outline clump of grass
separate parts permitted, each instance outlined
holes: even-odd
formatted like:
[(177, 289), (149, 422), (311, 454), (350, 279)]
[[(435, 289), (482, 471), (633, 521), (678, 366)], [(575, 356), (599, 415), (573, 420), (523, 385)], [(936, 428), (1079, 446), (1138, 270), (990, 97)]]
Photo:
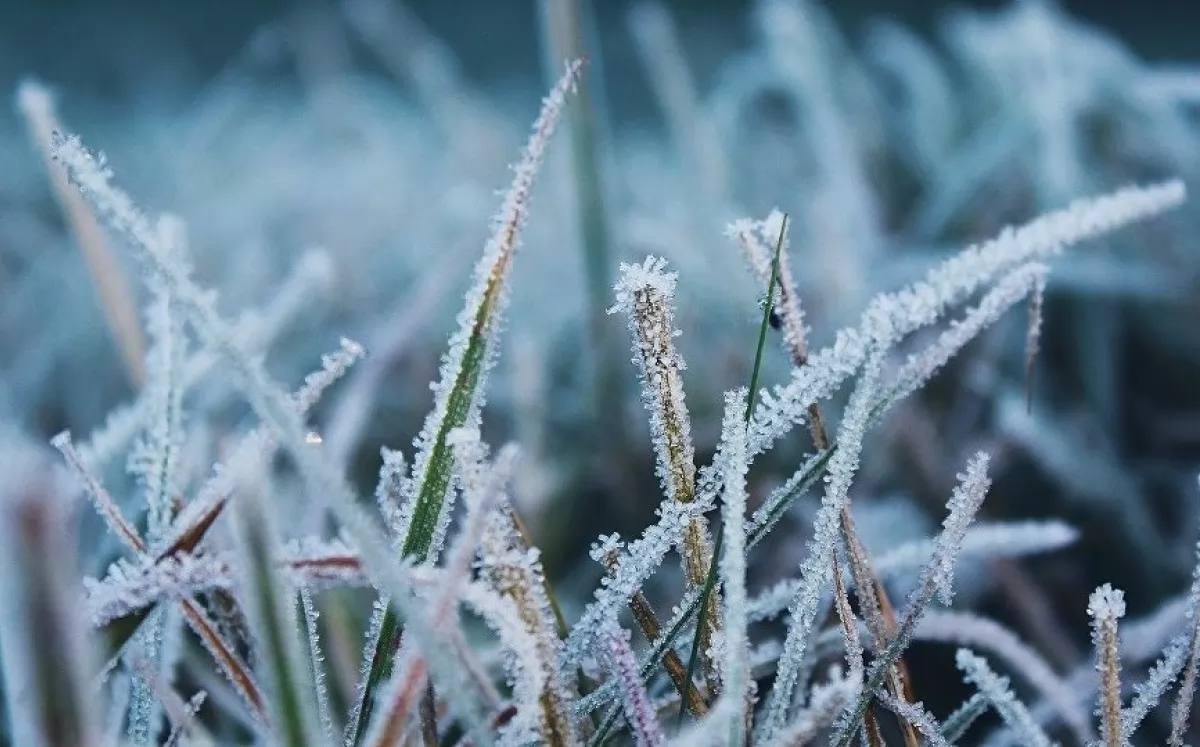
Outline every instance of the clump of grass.
[[(6, 444), (3, 525), (11, 558), (2, 631), (11, 731), (36, 743), (101, 744), (101, 726), (83, 684), (96, 675), (114, 703), (118, 669), (130, 679), (128, 705), (113, 710), (107, 730), (149, 743), (169, 720), (169, 744), (227, 726), (225, 718), (204, 712), (224, 687), (235, 693), (217, 708), (248, 713), (249, 730), (261, 741), (293, 745), (325, 743), (603, 744), (623, 734), (638, 744), (762, 744), (883, 742), (878, 706), (892, 713), (907, 743), (951, 744), (966, 738), (981, 712), (993, 709), (1024, 744), (1049, 744), (1046, 710), (1086, 737), (1065, 683), (1009, 631), (987, 619), (932, 611), (953, 604), (959, 558), (1013, 555), (1059, 547), (1075, 537), (1059, 523), (971, 527), (991, 487), (989, 454), (980, 450), (965, 461), (935, 536), (872, 559), (854, 524), (853, 499), (870, 430), (1010, 308), (1029, 298), (1034, 312), (1027, 340), (1034, 351), (1049, 262), (1063, 249), (1173, 208), (1186, 197), (1181, 182), (1127, 188), (1054, 211), (947, 259), (907, 287), (872, 298), (861, 317), (818, 350), (810, 347), (796, 280), (787, 261), (788, 216), (732, 227), (764, 289), (748, 388), (735, 382), (723, 398), (723, 422), (711, 462), (699, 466), (684, 385), (685, 364), (675, 344), (678, 276), (659, 257), (621, 266), (615, 307), (627, 312), (661, 491), (655, 518), (637, 537), (601, 536), (591, 554), (604, 568), (592, 596), (571, 622), (559, 615), (542, 560), (517, 516), (510, 485), (521, 464), (515, 446), (491, 451), (481, 436), (487, 374), (496, 360), (510, 281), (536, 173), (582, 63), (571, 62), (544, 102), (479, 262), (433, 388), (433, 406), (416, 440), (411, 467), (399, 452), (384, 448), (373, 516), (328, 453), (309, 413), (366, 351), (345, 338), (293, 394), (282, 388), (192, 275), (181, 222), (147, 215), (114, 182), (105, 161), (68, 134), (55, 137), (57, 163), (100, 219), (132, 247), (152, 291), (145, 410), (131, 420), (140, 436), (131, 461), (142, 502), (118, 500), (67, 432), (52, 441), (121, 549), (104, 578), (87, 580), (84, 603), (67, 591), (67, 562), (51, 553), (64, 526), (58, 483), (36, 477), (28, 447)], [(1196, 678), (1198, 581), (1185, 602), (1194, 619), (1168, 646), (1126, 707), (1120, 681), (1123, 595), (1105, 584), (1089, 600), (1097, 654), (1098, 733), (1106, 745), (1123, 745), (1182, 674), (1169, 739), (1178, 745), (1187, 727)], [(257, 420), (192, 491), (183, 465), (190, 343), (225, 365)], [(907, 672), (901, 658), (917, 638), (971, 645), (1020, 672), (1055, 708), (1024, 704), (984, 658), (964, 647), (955, 660), (975, 693), (941, 720), (915, 695), (922, 678)], [(321, 591), (363, 587), (373, 596), (355, 692), (331, 693), (324, 669)], [(796, 576), (757, 597), (746, 586), (752, 554), (796, 501), (820, 483), (823, 487)], [(799, 425), (808, 425), (814, 451), (751, 512), (756, 462)], [(211, 677), (195, 694), (175, 693), (194, 678), (172, 679), (184, 661), (171, 637), (186, 623), (228, 684)], [(685, 582), (661, 615), (654, 578), (671, 552), (681, 555)], [(110, 666), (97, 671), (78, 627), (84, 619), (113, 633)], [(767, 337), (781, 327), (788, 378), (765, 387)], [(813, 31), (801, 16), (772, 5), (783, 25), (776, 40)], [(851, 390), (832, 439), (823, 424), (829, 401), (846, 386)], [(912, 581), (903, 606), (894, 610), (882, 580), (890, 573)], [(649, 641), (640, 653), (622, 619), (628, 609)], [(825, 163), (828, 181), (854, 192), (854, 176)], [(751, 627), (786, 611), (781, 637)], [(285, 521), (301, 501), (318, 506), (310, 521)], [(834, 127), (835, 103), (826, 100), (822, 127)], [(792, 85), (819, 86), (794, 67)]]

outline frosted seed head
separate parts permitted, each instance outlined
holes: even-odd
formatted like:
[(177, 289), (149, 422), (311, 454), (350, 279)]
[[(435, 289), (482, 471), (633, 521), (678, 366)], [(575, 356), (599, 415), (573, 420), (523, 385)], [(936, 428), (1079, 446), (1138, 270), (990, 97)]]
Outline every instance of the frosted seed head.
[(1123, 590), (1113, 588), (1111, 584), (1107, 583), (1097, 588), (1090, 596), (1087, 609), (1088, 615), (1098, 622), (1107, 621), (1114, 621), (1125, 616), (1126, 608)]

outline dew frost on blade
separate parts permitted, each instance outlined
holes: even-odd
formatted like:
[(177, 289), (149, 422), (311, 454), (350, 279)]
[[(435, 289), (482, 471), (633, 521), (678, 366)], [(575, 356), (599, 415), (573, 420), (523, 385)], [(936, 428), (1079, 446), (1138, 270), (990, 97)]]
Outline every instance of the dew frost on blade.
[(1104, 584), (1096, 589), (1089, 598), (1087, 611), (1092, 620), (1092, 639), (1097, 658), (1096, 667), (1101, 680), (1097, 713), (1100, 717), (1100, 735), (1102, 743), (1107, 747), (1121, 747), (1124, 741), (1121, 720), (1121, 694), (1118, 620), (1125, 615), (1126, 608), (1123, 591), (1114, 588), (1109, 584)]
[(631, 647), (629, 632), (612, 620), (607, 623), (601, 634), (604, 658), (618, 682), (627, 718), (632, 726), (636, 742), (639, 747), (657, 747), (665, 742), (652, 702), (641, 681), (636, 660)]
[(729, 744), (744, 744), (745, 709), (753, 691), (753, 682), (750, 676), (750, 663), (746, 655), (750, 647), (747, 625), (746, 554), (745, 516), (747, 499), (746, 478), (748, 467), (745, 444), (745, 414), (747, 393), (744, 388), (726, 394), (723, 430), (727, 432), (726, 441), (731, 447), (727, 455), (722, 512), (724, 531), (724, 548), (719, 560), (724, 589), (724, 608), (725, 616), (721, 644), (723, 651), (721, 671), (723, 692), (721, 697), (728, 702)]
[(834, 548), (840, 537), (839, 530), (841, 513), (846, 504), (851, 483), (857, 471), (871, 405), (875, 401), (883, 354), (890, 340), (884, 336), (878, 342), (852, 395), (838, 433), (839, 448), (830, 463), (826, 491), (813, 524), (813, 535), (808, 545), (808, 553), (801, 565), (801, 584), (790, 604), (790, 618), (774, 686), (768, 702), (760, 737), (765, 741), (772, 739), (787, 722), (800, 672), (825, 586), (829, 579)]
[(1182, 203), (1187, 191), (1181, 181), (1175, 180), (1142, 187), (1128, 187), (1094, 198), (1077, 200), (1066, 208), (1045, 214), (1019, 227), (1008, 227), (992, 240), (971, 246), (930, 270), (923, 279), (899, 291), (878, 296), (864, 313), (858, 327), (839, 331), (833, 344), (809, 355), (808, 365), (794, 370), (791, 381), (764, 394), (755, 411), (750, 454), (761, 453), (806, 417), (808, 405), (831, 394), (848, 377), (861, 366), (867, 355), (866, 343), (881, 323), (895, 327), (896, 336), (906, 335), (937, 320), (948, 307), (958, 303), (1007, 270), (1032, 261), (1052, 258), (1067, 246), (1108, 233), (1137, 220), (1166, 211)]
[(958, 650), (956, 657), (957, 666), (963, 673), (965, 681), (976, 686), (981, 694), (1000, 715), (1008, 726), (1014, 730), (1022, 743), (1031, 747), (1049, 747), (1053, 744), (1036, 722), (1025, 705), (1015, 696), (1009, 686), (1008, 678), (997, 675), (983, 658), (978, 656), (968, 649), (963, 648)]
[[(437, 559), (453, 507), (452, 456), (448, 439), (450, 432), (459, 427), (478, 428), (479, 412), (483, 405), (485, 377), (497, 354), (496, 334), (501, 324), (507, 299), (508, 276), (527, 214), (531, 189), (551, 136), (561, 116), (567, 94), (574, 89), (583, 61), (570, 62), (564, 73), (543, 103), (500, 209), (492, 224), (492, 233), (475, 268), (473, 281), (458, 317), (458, 326), (441, 361), (438, 381), (434, 386), (434, 405), (414, 443), (416, 451), (393, 540), (399, 543), (401, 554), (421, 562)], [(347, 728), (352, 739), (361, 734), (370, 714), (372, 693), (379, 682), (389, 675), (399, 633), (398, 619), (390, 608), (380, 622), (378, 642), (370, 663), (361, 702), (353, 706), (358, 715)]]
[(446, 500), (451, 476), (451, 457), (446, 438), (454, 428), (474, 425), (484, 401), (484, 379), (496, 356), (496, 334), (502, 322), (507, 299), (508, 277), (527, 215), (532, 186), (552, 134), (560, 118), (567, 94), (574, 88), (583, 62), (573, 61), (547, 97), (520, 159), (514, 167), (514, 179), (492, 224), (492, 233), (474, 270), (473, 282), (457, 320), (458, 327), (441, 362), (438, 383), (434, 385), (434, 406), (414, 444), (416, 450), (412, 470), (413, 510), (405, 531), (405, 554), (424, 558), (437, 556), (450, 514), (450, 502)]

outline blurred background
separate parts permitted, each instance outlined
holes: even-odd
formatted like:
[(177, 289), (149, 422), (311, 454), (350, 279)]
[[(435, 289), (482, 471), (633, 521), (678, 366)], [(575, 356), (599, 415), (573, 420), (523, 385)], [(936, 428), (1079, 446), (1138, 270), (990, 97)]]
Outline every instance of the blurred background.
[[(570, 609), (578, 609), (599, 573), (585, 552), (598, 533), (637, 534), (660, 500), (623, 319), (605, 314), (617, 263), (659, 253), (680, 273), (677, 321), (699, 463), (712, 455), (725, 390), (748, 382), (761, 293), (723, 226), (737, 217), (762, 218), (775, 206), (793, 216), (792, 257), (816, 347), (855, 319), (871, 295), (913, 279), (949, 252), (1072, 200), (1130, 183), (1179, 176), (1194, 190), (1200, 173), (1200, 3), (624, 2), (313, 2), (302, 3), (0, 2), (0, 89), (14, 101), (19, 82), (33, 77), (52, 90), (63, 125), (106, 153), (118, 179), (146, 209), (182, 216), (199, 279), (216, 290), (229, 317), (257, 312), (270, 371), (293, 387), (344, 334), (365, 344), (373, 356), (320, 404), (312, 421), (365, 495), (373, 487), (381, 444), (406, 450), (432, 400), (428, 389), (509, 171), (541, 96), (569, 54), (589, 58), (584, 84), (538, 184), (483, 427), (490, 442), (518, 441), (524, 457), (514, 496)], [(1001, 561), (962, 575), (971, 609), (1003, 619), (1063, 669), (1085, 660), (1087, 592), (1104, 580), (1126, 589), (1134, 617), (1161, 610), (1186, 589), (1200, 527), (1200, 259), (1195, 198), (1180, 212), (1069, 252), (1057, 263), (1048, 291), (1041, 355), (1026, 378), (1024, 311), (1005, 318), (871, 436), (854, 499), (864, 537), (874, 554), (932, 532), (966, 455), (981, 447), (993, 453), (997, 483), (983, 511), (987, 519), (1062, 518), (1082, 532), (1073, 548), (1019, 562)], [(0, 417), (37, 443), (68, 426), (81, 439), (137, 393), (137, 366), (122, 352), (17, 105), (0, 108)], [(247, 425), (248, 413), (218, 372), (199, 380), (186, 397), (190, 486), (203, 478), (228, 434)], [(815, 499), (801, 503), (754, 562), (752, 591), (795, 573)], [(798, 434), (757, 465), (751, 477), (754, 502), (793, 472), (811, 446)], [(115, 551), (96, 525), (84, 532), (88, 572), (97, 575)], [(914, 654), (955, 681), (950, 647), (918, 647)], [(784, 382), (789, 361), (770, 345), (764, 382)], [(136, 308), (147, 298), (136, 268), (117, 246)], [(938, 713), (960, 702), (953, 687), (920, 693)], [(105, 461), (110, 489), (130, 483), (118, 452)]]

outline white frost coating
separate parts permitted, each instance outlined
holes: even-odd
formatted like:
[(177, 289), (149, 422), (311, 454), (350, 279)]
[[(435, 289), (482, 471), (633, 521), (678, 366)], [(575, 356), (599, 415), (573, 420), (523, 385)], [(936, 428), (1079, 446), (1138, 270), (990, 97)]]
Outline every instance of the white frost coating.
[[(212, 295), (198, 287), (190, 277), (189, 267), (168, 260), (165, 248), (158, 243), (147, 222), (126, 194), (110, 184), (111, 175), (105, 166), (81, 146), (77, 138), (63, 138), (57, 149), (57, 157), (67, 165), (71, 175), (112, 227), (126, 235), (138, 249), (139, 257), (171, 287), (199, 338), (233, 370), (237, 384), (256, 413), (291, 456), (310, 491), (332, 511), (359, 549), (366, 572), (380, 591), (389, 595), (405, 616), (412, 638), (428, 650), (436, 647), (436, 638), (416, 612), (409, 609), (412, 584), (407, 568), (398, 563), (378, 524), (360, 506), (353, 489), (320, 451), (306, 443), (303, 420), (295, 410), (291, 398), (271, 380), (258, 358), (249, 356), (238, 347), (230, 326), (217, 313)], [(464, 693), (463, 675), (451, 661), (430, 657), (436, 679), (445, 687)], [(477, 708), (458, 713), (477, 740), (488, 742)]]
[[(314, 292), (328, 286), (332, 278), (332, 262), (325, 252), (313, 250), (306, 253), (281, 285), (275, 296), (264, 309), (244, 312), (233, 328), (239, 348), (246, 350), (262, 350), (268, 347), (290, 319), (304, 306), (312, 303)], [(99, 470), (113, 458), (135, 434), (150, 414), (149, 393), (144, 391), (133, 402), (110, 412), (102, 426), (78, 446), (84, 462), (93, 470)], [(181, 389), (187, 390), (210, 371), (217, 359), (211, 350), (205, 349), (192, 354), (183, 364)]]
[(385, 447), (380, 448), (381, 464), (375, 491), (376, 503), (393, 542), (399, 545), (403, 536), (401, 530), (412, 518), (403, 514), (406, 505), (411, 512), (411, 503), (405, 503), (402, 498), (409, 492), (406, 462), (402, 452)]
[(513, 691), (513, 702), (517, 709), (516, 715), (500, 729), (499, 745), (525, 745), (539, 742), (540, 726), (538, 701), (546, 686), (545, 679), (547, 668), (541, 660), (538, 641), (524, 624), (519, 610), (513, 601), (497, 594), (480, 583), (466, 584), (462, 592), (462, 601), (479, 615), (492, 631), (497, 634), (505, 651), (505, 665)]
[[(226, 590), (232, 587), (232, 568), (228, 553), (192, 553), (180, 552), (155, 560), (140, 555), (136, 560), (119, 559), (109, 566), (106, 576), (101, 580), (85, 577), (86, 603), (93, 625), (100, 626), (166, 598), (178, 598), (216, 589)], [(286, 542), (277, 565), (295, 585), (313, 588), (332, 586), (351, 587), (364, 585), (366, 581), (358, 554), (341, 542), (305, 538)]]
[(692, 500), (695, 490), (694, 446), (692, 440), (690, 418), (685, 401), (682, 378), (686, 366), (673, 341), (681, 333), (674, 326), (676, 273), (666, 272), (666, 260), (649, 255), (641, 264), (620, 264), (620, 277), (615, 286), (616, 302), (608, 313), (623, 311), (627, 317), (632, 340), (633, 362), (637, 368), (642, 386), (641, 397), (649, 416), (652, 439), (657, 459), (656, 470), (665, 495), (672, 500), (687, 502)]
[(952, 581), (951, 572), (968, 526), (983, 500), (990, 483), (986, 475), (987, 455), (981, 452), (970, 459), (964, 472), (958, 475), (959, 482), (948, 502), (949, 513), (943, 523), (943, 530), (937, 538), (933, 555), (922, 571), (917, 585), (908, 595), (904, 614), (894, 634), (884, 650), (879, 652), (871, 665), (866, 681), (866, 691), (860, 696), (853, 709), (846, 711), (834, 743), (844, 747), (850, 743), (875, 691), (882, 685), (885, 676), (908, 645), (928, 606), (939, 592), (946, 598)]
[[(567, 64), (565, 72), (542, 102), (542, 108), (519, 160), (513, 167), (513, 179), (499, 211), (492, 221), (492, 232), (474, 269), (473, 280), (457, 319), (458, 326), (441, 361), (438, 382), (433, 385), (434, 405), (416, 439), (409, 501), (415, 502), (429, 479), (433, 453), (448, 412), (451, 396), (463, 372), (468, 344), (474, 334), (482, 334), (484, 349), (477, 385), (472, 388), (463, 425), (474, 427), (483, 404), (487, 373), (494, 363), (497, 350), (496, 337), (507, 301), (507, 279), (527, 215), (531, 189), (551, 136), (560, 118), (567, 94), (573, 90), (583, 63), (578, 59)], [(454, 493), (447, 482), (446, 490), (432, 498), (441, 505), (432, 542), (423, 559), (436, 559), (451, 515)], [(409, 532), (406, 525), (401, 537)]]
[(145, 543), (137, 530), (123, 515), (112, 497), (99, 481), (97, 477), (91, 473), (72, 444), (70, 432), (64, 431), (51, 438), (51, 444), (61, 452), (70, 467), (84, 487), (97, 511), (105, 521), (110, 531), (132, 551), (139, 554), (145, 550)]
[(794, 719), (786, 725), (775, 740), (769, 743), (772, 747), (797, 746), (805, 745), (815, 740), (820, 732), (831, 726), (838, 715), (857, 696), (862, 683), (856, 678), (849, 676), (842, 677), (840, 666), (834, 665), (830, 670), (828, 682), (814, 685), (811, 691), (808, 705), (797, 713)]
[(994, 323), (1015, 304), (1032, 293), (1036, 294), (1044, 286), (1049, 267), (1040, 263), (1030, 263), (1021, 266), (1002, 277), (977, 305), (943, 331), (934, 342), (916, 354), (910, 355), (896, 376), (898, 386), (888, 394), (893, 401), (903, 399), (916, 391), (927, 382), (956, 354), (982, 331)]
[(663, 501), (656, 511), (660, 519), (645, 530), (640, 538), (627, 544), (616, 556), (613, 569), (607, 572), (594, 593), (594, 597), (569, 633), (560, 663), (560, 670), (567, 674), (582, 660), (604, 624), (615, 615), (642, 586), (662, 562), (667, 552), (681, 542), (684, 532), (693, 519), (711, 508), (711, 502), (696, 500), (686, 504), (667, 499)]
[(627, 719), (631, 725), (636, 742), (639, 747), (654, 747), (665, 742), (651, 701), (642, 683), (636, 659), (631, 647), (629, 631), (622, 628), (613, 620), (609, 620), (601, 634), (604, 658), (608, 667), (618, 682)]
[(147, 357), (147, 379), (144, 395), (148, 403), (148, 414), (143, 432), (131, 451), (127, 461), (129, 471), (137, 477), (144, 491), (148, 512), (146, 539), (153, 544), (167, 528), (174, 510), (174, 497), (182, 491), (178, 471), (183, 438), (182, 403), (183, 393), (182, 370), (187, 343), (181, 315), (172, 300), (169, 290), (152, 277), (148, 283), (154, 296), (147, 310), (147, 325), (152, 342)]
[(366, 685), (368, 681), (374, 653), (377, 648), (383, 622), (390, 600), (383, 595), (374, 600), (370, 617), (364, 635), (364, 640), (360, 662), (360, 669), (353, 700), (348, 711), (342, 742), (344, 747), (353, 747), (358, 738), (357, 729), (366, 696)]
[(1182, 671), (1188, 655), (1190, 641), (1188, 634), (1182, 634), (1168, 642), (1161, 656), (1151, 668), (1143, 681), (1133, 685), (1134, 696), (1129, 706), (1122, 711), (1121, 724), (1123, 739), (1130, 740), (1136, 730), (1144, 719), (1163, 697)]
[(1015, 731), (1023, 744), (1029, 747), (1050, 747), (1052, 743), (1033, 718), (1024, 704), (1019, 701), (1010, 690), (1008, 678), (997, 675), (983, 658), (976, 655), (968, 649), (962, 648), (956, 653), (956, 664), (963, 673), (965, 681), (974, 685), (1000, 715), (1007, 725)]
[(929, 271), (923, 279), (899, 291), (876, 297), (865, 311), (858, 327), (839, 331), (833, 344), (810, 355), (808, 365), (794, 370), (791, 382), (762, 395), (753, 420), (751, 455), (760, 453), (805, 418), (809, 404), (829, 395), (862, 364), (867, 354), (866, 341), (874, 335), (880, 323), (892, 326), (900, 337), (936, 321), (949, 305), (956, 304), (1000, 274), (1025, 263), (1052, 257), (1067, 246), (1107, 233), (1129, 223), (1170, 209), (1183, 202), (1186, 192), (1183, 182), (1175, 180), (1143, 187), (1127, 187), (1096, 198), (1077, 200), (1064, 209), (1048, 213), (1021, 226), (1005, 228), (996, 238), (968, 248)]
[(924, 616), (914, 633), (914, 639), (939, 641), (986, 650), (998, 657), (1036, 689), (1043, 698), (1054, 706), (1081, 744), (1089, 744), (1094, 737), (1088, 714), (1078, 704), (1072, 687), (1059, 677), (1040, 654), (1021, 640), (1009, 629), (992, 620), (969, 613), (931, 611)]
[(726, 393), (723, 424), (724, 440), (728, 444), (723, 482), (725, 486), (722, 508), (723, 534), (723, 551), (719, 560), (723, 585), (725, 617), (722, 628), (721, 644), (723, 649), (721, 672), (722, 684), (722, 707), (729, 720), (725, 728), (728, 735), (728, 744), (742, 744), (745, 740), (745, 707), (751, 696), (753, 683), (750, 677), (750, 664), (747, 653), (750, 649), (747, 627), (746, 556), (745, 516), (747, 499), (746, 478), (748, 470), (744, 416), (746, 405), (747, 391), (743, 388)]
[(513, 600), (525, 628), (533, 637), (537, 646), (538, 662), (543, 671), (543, 692), (537, 707), (542, 716), (542, 733), (555, 735), (568, 744), (578, 740), (572, 715), (575, 698), (574, 678), (563, 675), (557, 664), (563, 648), (547, 593), (544, 572), (537, 548), (527, 547), (518, 534), (510, 505), (506, 504), (492, 514), (490, 522), (483, 536), (478, 561), (480, 577), (499, 593)]
[[(259, 462), (270, 461), (277, 446), (277, 440), (265, 425), (253, 429), (239, 440), (224, 462), (214, 465), (212, 476), (200, 487), (195, 496), (176, 517), (173, 523), (155, 547), (156, 551), (170, 546), (221, 510), (234, 488), (231, 476)], [(322, 368), (307, 375), (304, 384), (292, 394), (288, 395), (297, 416), (303, 417), (331, 385), (337, 382), (364, 353), (360, 345), (343, 337), (338, 352), (322, 356)]]
[(302, 386), (293, 396), (295, 406), (300, 413), (305, 413), (314, 406), (326, 389), (343, 377), (354, 364), (367, 353), (359, 343), (344, 337), (339, 340), (339, 350), (333, 353), (323, 355), (321, 361), (323, 367), (307, 375)]
[(911, 703), (893, 696), (884, 689), (876, 693), (877, 700), (887, 708), (900, 717), (906, 722), (916, 728), (932, 747), (949, 747), (949, 743), (941, 734), (941, 726), (937, 721), (924, 707), (920, 701)]
[(1195, 695), (1197, 675), (1200, 664), (1200, 546), (1196, 554), (1198, 561), (1193, 573), (1193, 580), (1189, 591), (1186, 612), (1190, 641), (1187, 663), (1180, 689), (1172, 709), (1172, 726), (1169, 742), (1173, 747), (1182, 747), (1184, 733), (1187, 728), (1193, 700)]
[(1118, 620), (1125, 616), (1126, 608), (1123, 592), (1106, 583), (1095, 590), (1089, 597), (1087, 612), (1092, 619), (1092, 640), (1096, 653), (1096, 669), (1100, 676), (1101, 683), (1096, 713), (1100, 716), (1100, 737), (1102, 743), (1111, 747), (1122, 743), (1120, 666)]
[[(811, 354), (806, 365), (793, 370), (791, 382), (762, 392), (751, 424), (750, 458), (769, 449), (775, 441), (807, 417), (807, 407), (833, 394), (866, 360), (869, 340), (882, 335), (899, 338), (936, 321), (949, 306), (958, 303), (1005, 272), (1013, 270), (1015, 284), (1028, 272), (1036, 275), (1036, 260), (1051, 258), (1068, 245), (1103, 234), (1131, 222), (1176, 207), (1187, 194), (1182, 182), (1175, 180), (1145, 187), (1129, 187), (1095, 198), (1077, 200), (1065, 209), (1049, 213), (1019, 227), (1005, 229), (994, 239), (970, 247), (930, 270), (923, 279), (896, 292), (877, 295), (864, 311), (858, 327), (839, 330), (833, 344)], [(1009, 305), (1019, 299), (1010, 288), (990, 296), (962, 323), (965, 329), (943, 332), (942, 354), (948, 355), (970, 338), (969, 327), (982, 324), (1008, 298)], [(705, 497), (719, 489), (720, 445), (712, 467), (701, 470), (698, 494)], [(942, 365), (932, 356), (914, 367), (910, 374)], [(910, 386), (920, 380), (909, 376)]]
[(968, 528), (984, 499), (990, 486), (987, 470), (989, 459), (986, 453), (979, 452), (969, 461), (965, 472), (958, 475), (958, 482), (948, 503), (949, 512), (943, 523), (943, 529), (935, 545), (932, 572), (939, 599), (943, 605), (950, 606), (953, 596), (954, 568), (961, 545)]
[(951, 713), (943, 722), (943, 730), (951, 740), (957, 742), (973, 724), (988, 709), (988, 701), (981, 693), (976, 692)]
[(268, 733), (281, 742), (295, 742), (298, 736), (318, 733), (319, 728), (314, 690), (304, 685), (309, 662), (301, 646), (302, 627), (297, 611), (295, 588), (286, 575), (272, 572), (283, 556), (277, 526), (271, 506), (278, 505), (270, 491), (265, 465), (258, 466), (236, 475), (237, 496), (232, 505), (235, 593), (248, 625), (254, 670), (267, 697)]
[[(433, 633), (444, 638), (457, 629), (457, 612), (462, 592), (469, 580), (471, 562), (480, 544), (488, 519), (499, 499), (505, 482), (510, 478), (515, 456), (515, 447), (504, 448), (494, 464), (486, 463), (487, 450), (475, 429), (459, 428), (451, 432), (447, 441), (454, 449), (457, 471), (467, 505), (467, 515), (462, 528), (451, 545), (442, 579), (435, 594), (423, 613)], [(375, 714), (366, 738), (367, 744), (383, 744), (393, 729), (405, 723), (415, 702), (414, 693), (422, 690), (427, 675), (423, 660), (433, 659), (433, 651), (415, 648), (411, 643), (402, 645), (396, 657), (392, 674), (376, 696)], [(440, 641), (433, 644), (446, 646)]]
[(789, 255), (790, 235), (782, 234), (784, 227), (784, 213), (774, 208), (763, 221), (741, 219), (733, 222), (726, 228), (726, 235), (736, 240), (743, 252), (747, 261), (762, 287), (766, 289), (772, 274), (776, 242), (782, 241), (778, 272), (779, 295), (774, 309), (782, 325), (784, 347), (791, 357), (794, 364), (801, 365), (807, 361), (808, 353), (807, 329), (804, 320), (804, 313), (791, 268)]
[(98, 627), (127, 614), (151, 605), (164, 598), (187, 596), (205, 590), (232, 588), (231, 570), (228, 556), (198, 556), (184, 554), (155, 563), (144, 560), (134, 561), (119, 559), (113, 563), (102, 581), (90, 578), (84, 578), (87, 608), (92, 625)]
[(301, 586), (299, 592), (308, 644), (309, 660), (319, 719), (327, 744), (333, 745), (335, 741), (335, 731), (329, 697), (325, 667), (325, 657), (321, 648), (318, 624), (319, 614), (309, 588)]
[(827, 489), (813, 523), (813, 535), (808, 544), (808, 552), (801, 564), (801, 583), (789, 606), (790, 619), (774, 685), (766, 707), (760, 738), (764, 742), (772, 739), (786, 722), (821, 599), (830, 577), (834, 548), (839, 540), (840, 515), (847, 502), (850, 485), (857, 470), (870, 409), (876, 398), (881, 363), (889, 338), (881, 336), (851, 397), (838, 432), (839, 447), (830, 462), (826, 479)]

